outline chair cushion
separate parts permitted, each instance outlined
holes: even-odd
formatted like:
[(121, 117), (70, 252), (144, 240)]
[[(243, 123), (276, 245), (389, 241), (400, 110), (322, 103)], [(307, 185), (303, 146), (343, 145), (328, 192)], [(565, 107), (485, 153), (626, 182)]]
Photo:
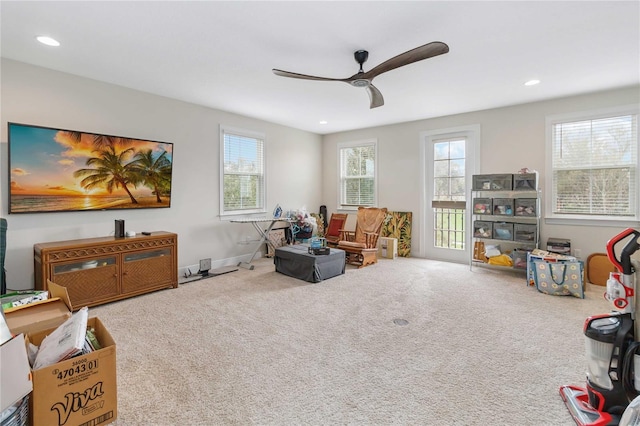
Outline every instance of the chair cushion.
[(333, 218), (330, 221), (327, 232), (326, 231), (326, 236), (339, 236), (340, 232), (344, 225), (345, 220), (341, 220)]
[(606, 253), (593, 253), (587, 258), (586, 267), (586, 280), (595, 285), (605, 286), (610, 274), (608, 273), (617, 271), (617, 269), (613, 263), (609, 259)]
[(339, 242), (338, 247), (348, 247), (353, 248), (366, 249), (366, 247), (365, 243), (353, 242), (343, 240)]

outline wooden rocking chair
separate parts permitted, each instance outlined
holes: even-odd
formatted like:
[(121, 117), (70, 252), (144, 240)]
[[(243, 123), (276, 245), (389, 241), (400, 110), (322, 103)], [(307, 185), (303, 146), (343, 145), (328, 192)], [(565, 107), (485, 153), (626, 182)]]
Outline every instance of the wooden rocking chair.
[(346, 259), (347, 263), (356, 265), (360, 268), (372, 264), (377, 263), (377, 243), (380, 231), (387, 214), (387, 208), (363, 207), (358, 207), (356, 227), (354, 231), (341, 231), (341, 237), (337, 248), (344, 250), (346, 253)]
[(328, 226), (325, 233), (325, 239), (329, 247), (337, 247), (338, 243), (341, 238), (341, 233), (347, 220), (348, 215), (340, 213), (332, 213)]

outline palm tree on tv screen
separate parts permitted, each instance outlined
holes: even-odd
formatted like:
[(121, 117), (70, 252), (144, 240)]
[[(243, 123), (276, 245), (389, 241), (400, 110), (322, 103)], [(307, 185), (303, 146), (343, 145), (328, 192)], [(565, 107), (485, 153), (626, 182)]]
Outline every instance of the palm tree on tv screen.
[(73, 174), (76, 178), (84, 177), (80, 183), (84, 189), (105, 188), (111, 194), (115, 188), (123, 188), (130, 198), (132, 204), (138, 204), (138, 202), (130, 192), (128, 186), (132, 184), (135, 188), (141, 180), (140, 176), (133, 171), (133, 163), (125, 164), (124, 160), (135, 151), (132, 147), (117, 153), (113, 145), (108, 145), (104, 149), (94, 150), (101, 156), (89, 158), (86, 162), (86, 166), (94, 166), (94, 168), (77, 169)]
[(171, 162), (167, 157), (167, 152), (164, 151), (154, 159), (152, 149), (138, 151), (134, 157), (130, 171), (136, 175), (144, 185), (152, 189), (155, 194), (158, 203), (162, 202), (160, 195), (169, 195), (168, 190), (171, 177)]
[(126, 138), (98, 134), (94, 134), (76, 131), (64, 131), (74, 143), (79, 144), (81, 143), (83, 135), (87, 135), (91, 137), (91, 140), (94, 146), (98, 149), (102, 149), (107, 148), (110, 146), (114, 147), (119, 146), (124, 146), (128, 143), (130, 139)]

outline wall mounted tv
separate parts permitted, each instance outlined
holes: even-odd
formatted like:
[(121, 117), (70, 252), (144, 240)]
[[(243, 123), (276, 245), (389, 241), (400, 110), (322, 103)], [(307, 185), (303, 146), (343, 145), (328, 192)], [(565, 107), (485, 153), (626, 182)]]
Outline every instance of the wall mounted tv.
[(25, 213), (150, 208), (170, 208), (171, 196), (173, 143), (145, 140), (14, 123), (8, 123), (9, 191), (9, 213)]

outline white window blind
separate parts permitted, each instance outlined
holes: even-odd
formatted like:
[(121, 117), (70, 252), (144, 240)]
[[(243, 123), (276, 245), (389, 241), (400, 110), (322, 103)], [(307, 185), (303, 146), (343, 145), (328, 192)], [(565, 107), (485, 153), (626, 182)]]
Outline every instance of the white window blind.
[(576, 121), (554, 123), (551, 129), (552, 197), (552, 213), (566, 215), (601, 216), (620, 218), (636, 217), (638, 210), (638, 147), (637, 114), (633, 114)]
[(345, 144), (339, 147), (340, 165), (340, 206), (347, 209), (359, 206), (372, 206), (376, 205), (376, 144), (375, 141)]
[(223, 130), (222, 175), (222, 214), (259, 212), (264, 210), (265, 177), (264, 138), (246, 135), (241, 132)]

